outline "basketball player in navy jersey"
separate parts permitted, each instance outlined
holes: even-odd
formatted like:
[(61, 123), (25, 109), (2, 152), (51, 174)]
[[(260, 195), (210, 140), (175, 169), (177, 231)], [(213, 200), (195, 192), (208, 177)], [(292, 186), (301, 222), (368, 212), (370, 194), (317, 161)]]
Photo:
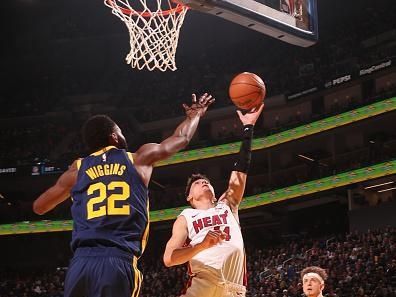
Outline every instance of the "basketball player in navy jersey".
[(192, 208), (184, 209), (174, 223), (171, 237), (167, 244), (163, 258), (164, 264), (168, 267), (188, 262), (188, 270), (190, 277), (186, 290), (181, 297), (243, 297), (246, 293), (246, 278), (244, 245), (239, 223), (238, 209), (243, 197), (249, 167), (251, 159), (251, 144), (254, 126), (263, 109), (263, 104), (244, 114), (238, 110), (238, 115), (243, 125), (243, 137), (238, 159), (230, 176), (228, 188), (220, 198), (216, 199), (215, 192), (208, 178), (201, 174), (193, 174), (188, 180), (186, 190), (186, 197)]
[(64, 297), (134, 297), (139, 295), (142, 276), (137, 267), (137, 260), (142, 254), (146, 245), (149, 227), (149, 212), (148, 187), (154, 164), (169, 157), (187, 146), (196, 131), (200, 119), (205, 113), (209, 105), (215, 101), (213, 97), (205, 93), (197, 100), (193, 93), (191, 106), (183, 105), (187, 117), (176, 129), (173, 135), (158, 144), (145, 144), (134, 153), (128, 152), (126, 141), (120, 129), (113, 120), (103, 115), (94, 116), (87, 121), (83, 128), (83, 138), (91, 153), (87, 158), (76, 160), (66, 172), (62, 174), (55, 184), (40, 196), (33, 204), (33, 210), (38, 214), (44, 214), (71, 196), (73, 203), (71, 209), (72, 217), (74, 222), (71, 246), (74, 256), (70, 264), (65, 282)]

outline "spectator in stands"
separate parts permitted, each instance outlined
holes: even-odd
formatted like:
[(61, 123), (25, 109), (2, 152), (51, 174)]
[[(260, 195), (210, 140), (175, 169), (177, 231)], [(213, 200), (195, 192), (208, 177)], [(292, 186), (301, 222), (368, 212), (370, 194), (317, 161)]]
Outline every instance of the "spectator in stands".
[(303, 288), (304, 294), (308, 297), (323, 297), (322, 293), (324, 289), (325, 283), (326, 278), (327, 280), (327, 274), (325, 270), (319, 267), (315, 266), (311, 266), (302, 270), (301, 275), (301, 279), (303, 284)]

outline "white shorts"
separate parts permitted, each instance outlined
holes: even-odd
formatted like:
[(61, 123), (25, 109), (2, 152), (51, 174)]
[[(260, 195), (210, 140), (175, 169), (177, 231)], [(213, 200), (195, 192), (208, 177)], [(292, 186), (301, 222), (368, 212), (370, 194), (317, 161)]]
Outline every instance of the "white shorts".
[(246, 287), (242, 285), (228, 282), (222, 282), (218, 281), (208, 273), (199, 273), (192, 277), (190, 285), (187, 289), (186, 293), (179, 297), (245, 297), (246, 293)]

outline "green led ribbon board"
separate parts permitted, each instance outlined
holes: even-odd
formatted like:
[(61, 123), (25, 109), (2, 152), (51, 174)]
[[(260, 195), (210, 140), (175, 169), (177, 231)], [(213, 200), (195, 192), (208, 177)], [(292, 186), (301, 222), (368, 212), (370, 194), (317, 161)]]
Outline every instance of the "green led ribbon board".
[[(313, 181), (244, 198), (239, 209), (247, 209), (268, 204), (298, 197), (346, 185), (396, 173), (396, 161), (391, 161), (360, 169)], [(391, 111), (396, 110), (396, 97), (394, 97), (363, 107), (305, 125), (263, 138), (253, 139), (252, 150), (258, 150), (267, 148), (329, 130)], [(188, 151), (179, 153), (168, 159), (157, 164), (157, 167), (211, 158), (237, 153), (239, 150), (240, 142), (226, 144), (207, 148)], [(17, 222), (19, 223), (0, 225), (0, 235), (38, 233), (47, 232), (68, 231), (72, 230), (72, 220), (58, 221)], [(150, 222), (156, 222), (170, 220), (175, 218), (186, 207), (180, 207), (168, 209), (158, 210), (150, 212)]]
[[(363, 168), (320, 179), (256, 195), (245, 197), (240, 206), (240, 210), (252, 208), (278, 202), (303, 196), (343, 186), (384, 176), (391, 175), (396, 173), (396, 160), (386, 162)], [(66, 231), (71, 231), (73, 222), (70, 220), (62, 221), (50, 221), (22, 222), (0, 225), (0, 235), (21, 234), (49, 232)], [(152, 211), (150, 213), (150, 222), (156, 222), (175, 219), (185, 207), (174, 208)]]
[[(349, 124), (391, 111), (396, 110), (396, 97), (394, 97), (363, 107), (318, 121), (291, 129), (286, 131), (262, 138), (254, 139), (252, 145), (252, 150), (258, 150), (263, 149), (302, 138)], [(240, 141), (232, 143), (205, 148), (187, 151), (178, 153), (172, 157), (156, 164), (157, 167), (205, 159), (223, 156), (238, 153), (240, 146)]]

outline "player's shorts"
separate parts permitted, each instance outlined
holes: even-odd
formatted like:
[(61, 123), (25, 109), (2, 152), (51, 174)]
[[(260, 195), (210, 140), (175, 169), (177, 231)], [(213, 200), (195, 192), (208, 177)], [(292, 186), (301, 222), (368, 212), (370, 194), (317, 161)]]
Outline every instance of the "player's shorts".
[(116, 248), (111, 247), (101, 248), (94, 247), (90, 248), (79, 248), (75, 251), (74, 256), (70, 263), (65, 281), (64, 297), (138, 297), (142, 278), (142, 275), (137, 268), (137, 258)]
[(209, 273), (205, 272), (201, 272), (191, 277), (191, 278), (185, 293), (179, 297), (182, 297), (239, 297), (246, 297), (246, 287), (242, 285), (229, 282), (225, 281), (219, 281)]

